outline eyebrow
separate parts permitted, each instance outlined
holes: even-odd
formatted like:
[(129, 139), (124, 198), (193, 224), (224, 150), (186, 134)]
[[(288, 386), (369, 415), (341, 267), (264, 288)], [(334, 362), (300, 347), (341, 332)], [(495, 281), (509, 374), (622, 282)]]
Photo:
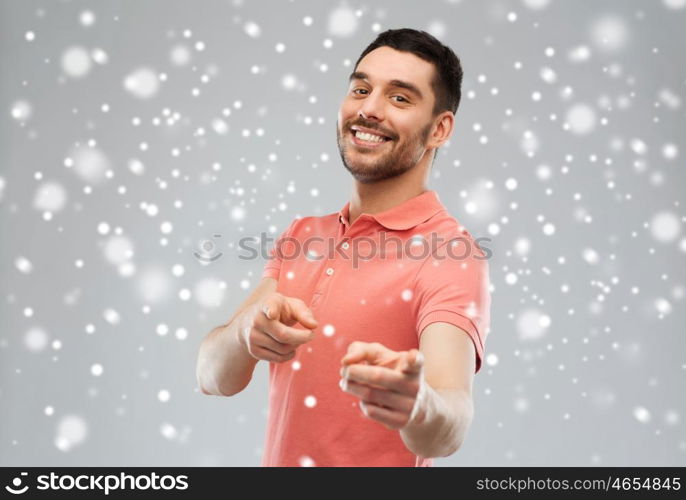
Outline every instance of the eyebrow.
[[(405, 89), (413, 93), (421, 99), (423, 99), (423, 95), (417, 86), (409, 82), (397, 79), (389, 80), (389, 84), (392, 86)], [(349, 82), (356, 79), (368, 81), (369, 75), (363, 72), (356, 71), (351, 73), (349, 78)]]

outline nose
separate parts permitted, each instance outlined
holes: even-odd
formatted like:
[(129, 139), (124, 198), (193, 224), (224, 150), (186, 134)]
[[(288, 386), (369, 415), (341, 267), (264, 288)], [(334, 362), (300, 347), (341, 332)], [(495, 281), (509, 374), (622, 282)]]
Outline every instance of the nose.
[(362, 101), (358, 113), (359, 116), (367, 120), (371, 120), (373, 119), (380, 122), (384, 120), (383, 109), (383, 96), (380, 94), (375, 95), (373, 91), (372, 93), (367, 95)]

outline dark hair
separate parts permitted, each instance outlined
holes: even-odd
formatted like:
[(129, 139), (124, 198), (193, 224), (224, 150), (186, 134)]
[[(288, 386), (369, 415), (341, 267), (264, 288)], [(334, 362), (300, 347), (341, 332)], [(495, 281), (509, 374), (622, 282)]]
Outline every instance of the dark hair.
[(461, 85), (463, 73), (460, 61), (456, 54), (432, 35), (424, 31), (405, 28), (401, 29), (390, 29), (380, 33), (377, 37), (362, 53), (355, 64), (355, 70), (364, 56), (375, 49), (384, 46), (388, 46), (397, 50), (412, 53), (424, 60), (433, 64), (436, 71), (430, 85), (436, 98), (432, 113), (434, 117), (443, 112), (449, 110), (456, 114), (461, 97)]

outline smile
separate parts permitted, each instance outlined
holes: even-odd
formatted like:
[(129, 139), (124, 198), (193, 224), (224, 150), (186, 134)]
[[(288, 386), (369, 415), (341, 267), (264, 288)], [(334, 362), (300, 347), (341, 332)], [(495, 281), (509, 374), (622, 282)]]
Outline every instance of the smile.
[(372, 149), (379, 148), (384, 144), (391, 141), (391, 139), (386, 139), (379, 141), (364, 140), (356, 137), (356, 131), (352, 130), (351, 133), (351, 138), (353, 143), (357, 146)]

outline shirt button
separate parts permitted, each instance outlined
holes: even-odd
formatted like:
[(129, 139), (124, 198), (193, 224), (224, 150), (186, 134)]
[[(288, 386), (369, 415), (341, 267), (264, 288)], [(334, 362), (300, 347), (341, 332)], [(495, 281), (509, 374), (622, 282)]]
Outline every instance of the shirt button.
[(327, 268), (326, 270), (326, 274), (330, 276), (331, 275), (334, 273), (334, 269), (332, 268)]
[(349, 247), (349, 243), (347, 242), (343, 242), (341, 246), (342, 246), (343, 249), (348, 249)]

